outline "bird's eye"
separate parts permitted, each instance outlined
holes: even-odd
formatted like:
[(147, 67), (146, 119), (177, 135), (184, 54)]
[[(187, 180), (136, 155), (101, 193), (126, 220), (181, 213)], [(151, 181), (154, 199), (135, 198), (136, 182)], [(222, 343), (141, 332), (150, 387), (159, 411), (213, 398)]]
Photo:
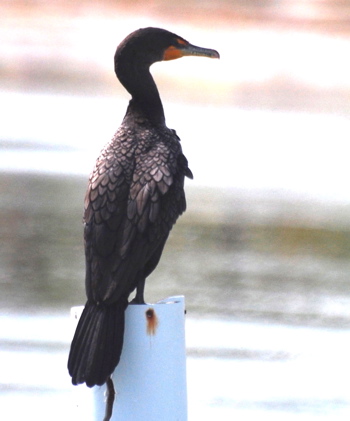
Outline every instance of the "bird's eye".
[(181, 47), (182, 46), (186, 46), (188, 43), (182, 39), (178, 38), (177, 37), (176, 42), (177, 46)]

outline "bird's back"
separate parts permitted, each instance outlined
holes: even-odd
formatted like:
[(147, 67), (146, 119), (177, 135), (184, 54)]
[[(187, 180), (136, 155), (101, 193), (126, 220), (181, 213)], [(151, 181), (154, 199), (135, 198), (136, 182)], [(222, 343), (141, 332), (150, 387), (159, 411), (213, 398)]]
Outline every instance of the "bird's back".
[(147, 277), (157, 265), (170, 230), (180, 214), (184, 212), (186, 205), (184, 190), (184, 176), (193, 177), (181, 149), (180, 140), (174, 131), (162, 125), (156, 126), (150, 123), (147, 119), (134, 114), (127, 114), (121, 126), (110, 143), (103, 149), (90, 178), (86, 195), (84, 220), (85, 224), (86, 284), (88, 299), (98, 302), (113, 303), (122, 296), (127, 296), (135, 289), (140, 276)]

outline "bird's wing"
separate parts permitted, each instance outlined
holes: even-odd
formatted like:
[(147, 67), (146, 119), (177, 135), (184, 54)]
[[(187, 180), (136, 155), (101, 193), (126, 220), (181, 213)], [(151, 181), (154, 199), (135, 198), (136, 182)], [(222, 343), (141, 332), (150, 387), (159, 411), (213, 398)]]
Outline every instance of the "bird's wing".
[[(85, 198), (85, 204), (84, 221), (86, 225), (92, 223), (97, 226), (106, 224), (107, 228), (113, 233), (119, 230), (125, 214), (129, 185), (123, 166), (122, 160), (110, 159), (102, 154), (97, 162), (94, 170), (90, 178), (87, 192)], [(103, 255), (110, 253), (108, 241), (105, 245), (102, 240), (97, 251)]]
[(91, 177), (86, 197), (85, 223), (86, 287), (88, 296), (97, 301), (106, 301), (135, 288), (136, 278), (155, 253), (160, 253), (171, 228), (180, 214), (185, 210), (186, 204), (183, 188), (184, 176), (188, 174), (187, 162), (181, 152), (180, 145), (173, 150), (167, 144), (158, 144), (143, 154), (137, 155), (133, 164), (132, 181), (126, 176), (122, 161), (114, 160), (110, 166), (107, 159), (101, 159)]
[(140, 234), (150, 242), (156, 245), (162, 239), (168, 235), (171, 228), (180, 214), (185, 210), (186, 205), (183, 188), (183, 182), (185, 173), (182, 167), (182, 162), (179, 158), (182, 154), (179, 146), (173, 149), (164, 143), (158, 143), (155, 147), (137, 157), (127, 205), (127, 218), (123, 238), (121, 251), (122, 257), (127, 254), (135, 237)]
[(122, 163), (122, 159), (118, 160), (111, 156), (108, 160), (108, 155), (105, 150), (101, 155), (90, 178), (88, 187), (85, 198), (85, 204), (84, 221), (85, 225), (84, 232), (86, 263), (86, 289), (88, 298), (97, 301), (102, 301), (107, 297), (112, 275), (116, 265), (120, 264), (116, 251), (120, 246), (123, 228), (123, 223), (125, 219), (129, 189), (129, 184)]

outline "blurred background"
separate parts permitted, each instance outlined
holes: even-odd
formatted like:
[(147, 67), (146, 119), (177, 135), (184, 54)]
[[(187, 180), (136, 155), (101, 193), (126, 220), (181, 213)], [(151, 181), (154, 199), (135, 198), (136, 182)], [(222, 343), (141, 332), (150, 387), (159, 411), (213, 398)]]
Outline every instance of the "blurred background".
[[(34, 1), (3, 0), (0, 5), (0, 93), (0, 243), (0, 408), (8, 420), (21, 420), (30, 413), (36, 420), (76, 419), (73, 389), (65, 367), (72, 333), (69, 318), (70, 307), (85, 303), (82, 228), (83, 201), (89, 173), (101, 148), (113, 135), (124, 115), (129, 97), (114, 76), (113, 57), (117, 44), (134, 29), (154, 25), (175, 32), (195, 45), (219, 50), (222, 59), (187, 58), (151, 66), (163, 101), (168, 127), (176, 129), (195, 178), (187, 182), (188, 212), (176, 223), (159, 266), (146, 283), (146, 299), (152, 303), (170, 295), (185, 294), (187, 306), (187, 332), (189, 421), (205, 420), (348, 420), (350, 415), (349, 366), (350, 296), (350, 203), (349, 176), (350, 105), (350, 3), (346, 0), (277, 0), (161, 1)], [(87, 404), (84, 420), (91, 420), (91, 407)]]

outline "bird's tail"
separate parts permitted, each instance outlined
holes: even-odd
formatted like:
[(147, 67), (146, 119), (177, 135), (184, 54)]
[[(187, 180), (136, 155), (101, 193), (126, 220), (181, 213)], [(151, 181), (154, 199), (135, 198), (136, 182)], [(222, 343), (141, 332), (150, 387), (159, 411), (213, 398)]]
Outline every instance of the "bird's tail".
[(78, 324), (71, 346), (68, 362), (68, 369), (69, 373), (72, 377), (72, 383), (76, 385), (85, 382), (87, 386), (102, 385), (113, 372), (119, 361), (122, 349), (123, 343), (125, 316), (125, 310), (128, 304), (127, 299), (108, 305), (101, 305), (91, 302), (87, 302)]

